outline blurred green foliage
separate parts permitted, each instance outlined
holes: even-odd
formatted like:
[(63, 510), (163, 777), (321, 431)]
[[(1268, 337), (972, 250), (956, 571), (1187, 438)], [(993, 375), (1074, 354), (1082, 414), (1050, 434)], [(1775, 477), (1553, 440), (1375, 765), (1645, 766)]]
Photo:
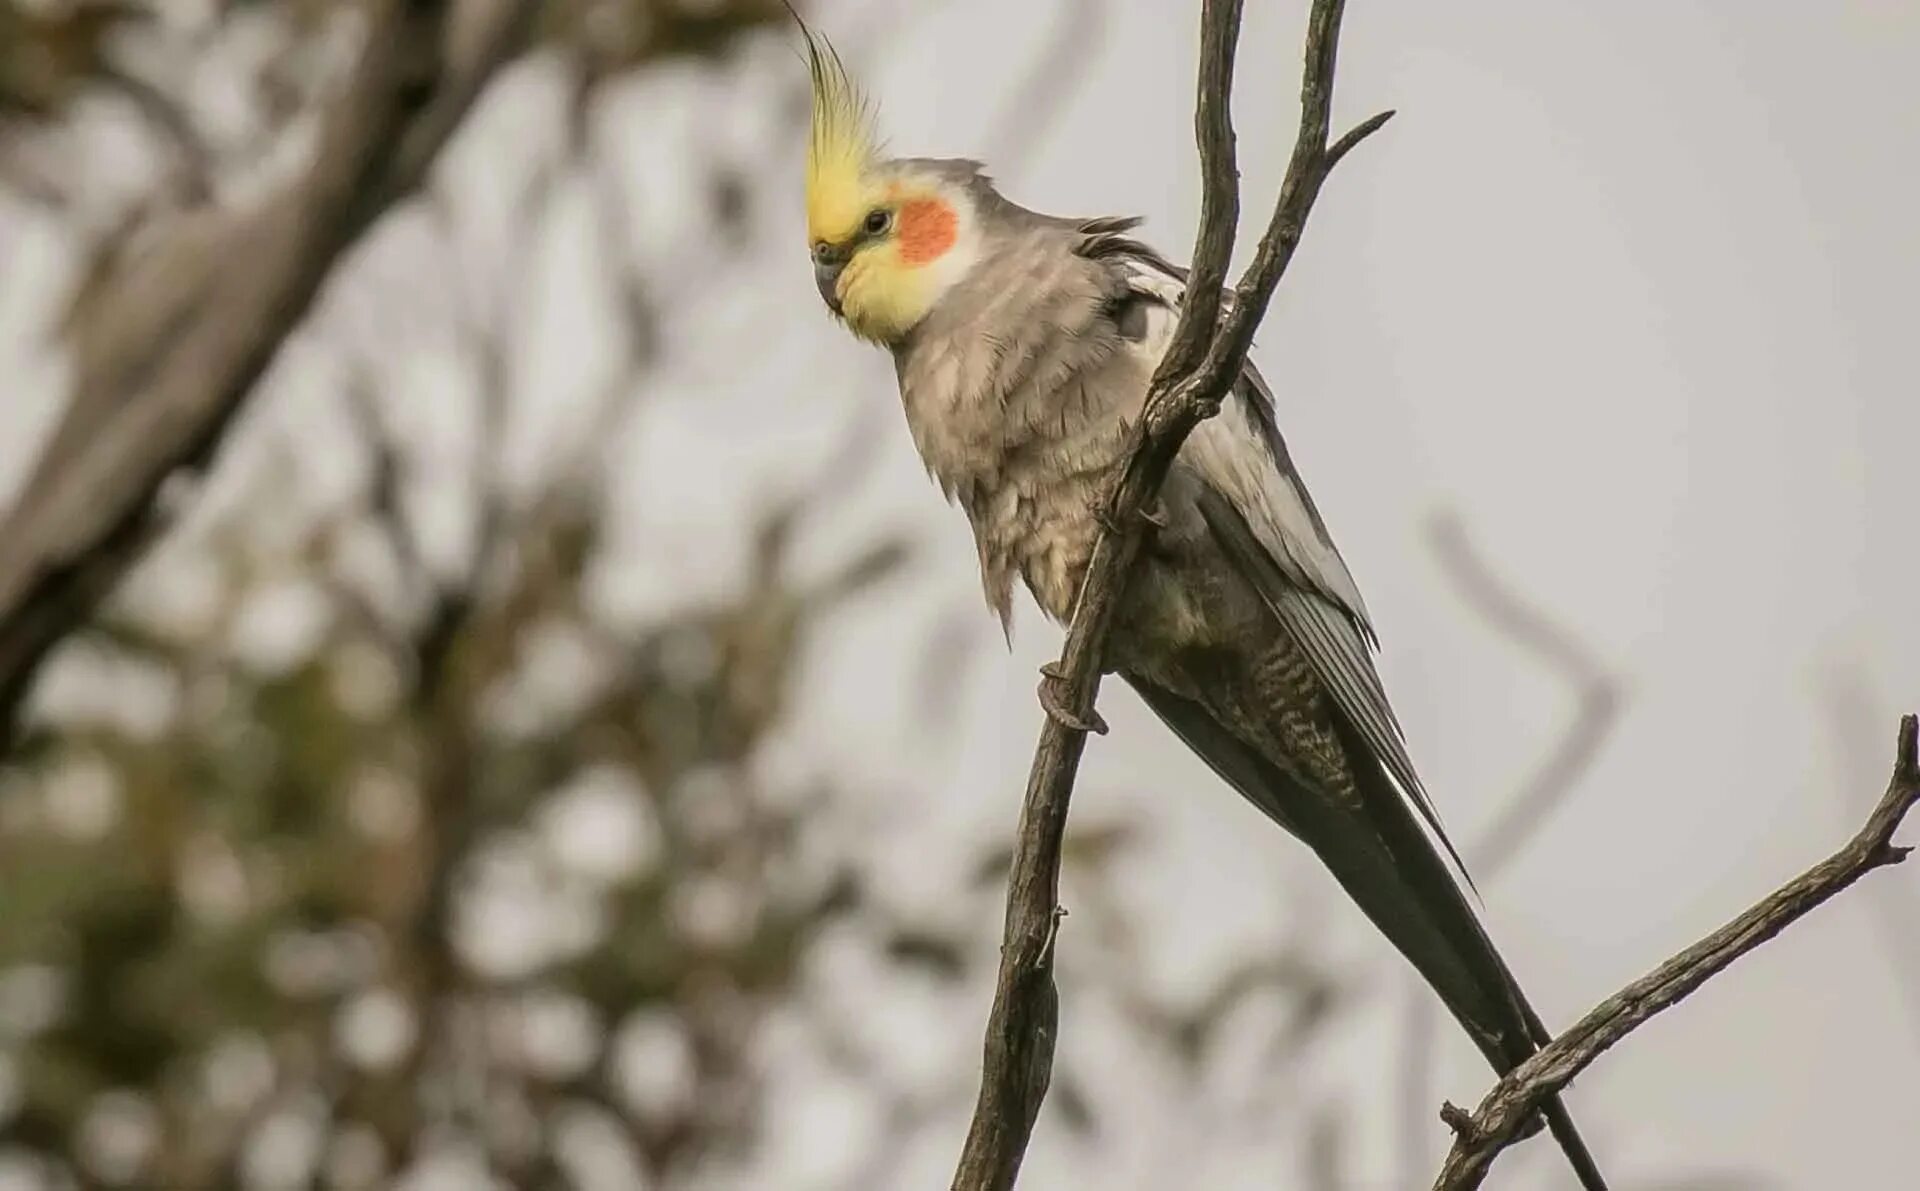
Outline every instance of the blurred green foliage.
[[(784, 718), (799, 654), (818, 619), (898, 566), (901, 550), (884, 542), (823, 582), (798, 586), (786, 562), (800, 506), (776, 510), (754, 534), (748, 579), (734, 597), (637, 628), (610, 623), (583, 591), (602, 549), (606, 512), (592, 475), (559, 472), (538, 499), (488, 515), (468, 574), (433, 574), (392, 500), (406, 466), (370, 420), (373, 483), (354, 508), (312, 519), (292, 540), (255, 531), (284, 493), (269, 488), (235, 504), (214, 531), (168, 546), (111, 616), (65, 650), (81, 703), (45, 713), (0, 777), (0, 1175), (46, 1186), (375, 1186), (459, 1139), (480, 1146), (479, 1165), (519, 1187), (563, 1183), (567, 1129), (585, 1112), (620, 1139), (610, 1147), (660, 1186), (749, 1143), (759, 1117), (754, 1023), (790, 997), (814, 941), (865, 904), (846, 852), (810, 838), (828, 788), (768, 789), (758, 753)], [(35, 5), (0, 3), (0, 115), (56, 122), (87, 89), (134, 77), (152, 12), (132, 4)], [(778, 3), (559, 3), (544, 6), (541, 35), (570, 43), (589, 83), (676, 53), (711, 54), (782, 11)], [(218, 5), (217, 20), (273, 18), (296, 57), (345, 3)], [(342, 539), (386, 535), (392, 582), (369, 584), (341, 564)], [(200, 576), (190, 617), (151, 615), (141, 589), (182, 572)], [(248, 653), (259, 616), (297, 610), (270, 660)], [(561, 696), (526, 691), (558, 665)], [(176, 109), (160, 123), (185, 138), (192, 123)], [(173, 102), (163, 88), (141, 89), (146, 108)]]
[[(784, 578), (785, 528), (762, 532), (752, 584), (734, 601), (689, 613), (625, 639), (595, 621), (579, 594), (598, 531), (597, 513), (567, 501), (562, 512), (532, 520), (517, 537), (508, 579), (440, 593), (432, 613), (405, 631), (368, 622), (355, 601), (333, 598), (299, 655), (265, 667), (236, 656), (231, 641), (273, 572), (309, 592), (342, 590), (322, 573), (318, 543), (291, 560), (247, 558), (237, 534), (207, 564), (221, 578), (191, 632), (124, 615), (80, 643), (106, 689), (127, 683), (157, 692), (158, 723), (127, 725), (106, 714), (41, 724), (0, 793), (0, 1039), (11, 1090), (0, 1138), (97, 1179), (159, 1186), (210, 1186), (235, 1180), (245, 1141), (276, 1108), (318, 1091), (334, 1138), (377, 1138), (382, 1170), (413, 1160), (463, 1061), (485, 1066), (485, 1096), (447, 1114), (499, 1143), (491, 1162), (536, 1186), (554, 1161), (545, 1142), (486, 1127), (502, 1111), (536, 1121), (563, 1101), (592, 1104), (623, 1124), (644, 1167), (661, 1177), (746, 1138), (755, 1112), (747, 1052), (753, 1020), (786, 995), (819, 932), (862, 906), (858, 884), (838, 860), (807, 854), (804, 821), (824, 790), (764, 797), (751, 762), (781, 716), (807, 626), (829, 609)], [(451, 1027), (464, 1016), (509, 1017), (526, 1002), (564, 1004), (595, 1041), (585, 1068), (555, 1074), (507, 1044), (493, 1054), (466, 1053)], [(631, 1020), (666, 1023), (687, 1048), (687, 1086), (669, 1104), (640, 1112), (622, 1099), (619, 1063), (602, 1042)], [(495, 715), (544, 638), (593, 643), (567, 705), (514, 725)], [(565, 946), (477, 944), (462, 933), (490, 929), (475, 904), (516, 896), (543, 903)], [(582, 789), (606, 824), (571, 828), (650, 840), (585, 873), (571, 869), (552, 838), (555, 816), (579, 811)], [(151, 1125), (132, 1129), (135, 1172), (86, 1168), (89, 1122), (109, 1096), (139, 1104)], [(371, 1058), (349, 1034), (369, 1005), (392, 1005), (412, 1043)], [(257, 1095), (224, 1102), (215, 1087), (220, 1055), (257, 1054), (271, 1075)], [(859, 585), (884, 576), (897, 556), (889, 549), (859, 563)], [(492, 896), (483, 889), (501, 863), (525, 871)]]
[[(0, 0), (0, 113), (52, 118), (87, 89), (122, 77), (123, 48), (167, 14), (171, 0)], [(542, 0), (536, 22), (538, 37), (578, 55), (592, 81), (675, 56), (711, 57), (725, 52), (741, 34), (787, 16), (779, 0), (722, 0), (712, 3), (687, 3), (676, 0)], [(219, 19), (267, 14), (304, 39), (314, 37), (353, 6), (353, 0), (218, 0), (207, 7)]]

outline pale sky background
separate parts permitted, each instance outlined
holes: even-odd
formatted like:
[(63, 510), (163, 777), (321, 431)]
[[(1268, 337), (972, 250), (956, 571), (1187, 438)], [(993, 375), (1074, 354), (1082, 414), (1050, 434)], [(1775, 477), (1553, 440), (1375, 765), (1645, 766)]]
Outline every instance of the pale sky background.
[[(1920, 361), (1920, 8), (1896, 1), (1581, 5), (1354, 0), (1341, 49), (1339, 124), (1391, 106), (1400, 114), (1330, 181), (1256, 348), (1292, 449), (1381, 627), (1383, 673), (1429, 787), (1457, 838), (1472, 837), (1547, 747), (1568, 709), (1565, 691), (1470, 614), (1442, 577), (1424, 535), (1431, 514), (1455, 510), (1505, 577), (1582, 636), (1626, 685), (1625, 713), (1598, 764), (1520, 860), (1481, 884), (1494, 937), (1550, 1025), (1561, 1025), (1838, 846), (1883, 789), (1897, 713), (1920, 708), (1920, 556), (1913, 528)], [(1010, 651), (980, 599), (969, 533), (923, 473), (899, 416), (889, 361), (832, 325), (811, 286), (800, 209), (797, 142), (781, 142), (772, 100), (797, 70), (789, 42), (770, 37), (718, 78), (668, 70), (633, 86), (597, 130), (638, 192), (636, 234), (658, 286), (690, 290), (668, 315), (668, 358), (616, 453), (627, 476), (616, 597), (636, 615), (731, 583), (739, 561), (727, 552), (748, 509), (818, 470), (851, 425), (873, 425), (880, 440), (848, 514), (811, 544), (822, 565), (887, 525), (913, 528), (924, 547), (910, 578), (868, 598), (821, 643), (781, 763), (851, 771), (877, 792), (888, 843), (874, 863), (887, 896), (936, 916), (953, 905), (975, 842), (1010, 833), (1038, 722), (1033, 683), (1059, 636), (1023, 603)], [(1088, 1142), (1044, 1117), (1023, 1190), (1286, 1187), (1305, 1120), (1299, 1106), (1332, 1099), (1348, 1110), (1355, 1187), (1392, 1187), (1400, 1171), (1394, 1079), (1410, 976), (1307, 854), (1218, 783), (1116, 683), (1101, 698), (1114, 732), (1090, 744), (1075, 821), (1135, 815), (1150, 824), (1124, 890), (1157, 986), (1194, 989), (1224, 961), (1311, 931), (1380, 989), (1326, 1041), (1288, 1110), (1191, 1149), (1208, 1107), (1153, 1098), (1150, 1069), (1124, 1050), (1073, 987), (1101, 944), (1070, 917), (1063, 937), (1064, 1055), (1097, 1073), (1109, 1130)], [(1605, 1168), (1625, 1188), (1658, 1174), (1740, 1168), (1792, 1189), (1908, 1187), (1919, 1153), (1920, 991), (1895, 979), (1920, 943), (1920, 871), (1879, 873), (1608, 1054), (1578, 1082), (1571, 1102)], [(1185, 257), (1197, 204), (1190, 116), (1198, 4), (1110, 0), (1087, 37), (1074, 96), (996, 176), (1014, 200), (1051, 213), (1145, 215), (1147, 238)], [(916, 155), (983, 155), (1062, 5), (980, 0), (924, 6), (868, 0), (820, 5), (815, 15), (875, 97), (892, 148)], [(523, 363), (558, 416), (524, 430), (530, 458), (606, 364), (605, 329), (582, 311), (594, 264), (577, 210), (528, 282), (542, 298)], [(1236, 107), (1251, 242), (1292, 143), (1303, 3), (1249, 4)], [(506, 209), (489, 197), (551, 125), (552, 81), (535, 65), (505, 83), (447, 165), (477, 229)], [(749, 162), (775, 198), (746, 250), (721, 264), (673, 163), (714, 146)], [(976, 1063), (985, 987), (956, 1011), (856, 1007), (919, 1068)], [(797, 1187), (831, 1164), (852, 1121), (802, 1080), (786, 1100), (774, 1165)], [(22, 233), (0, 309), (16, 377), (46, 378), (25, 296), (67, 266), (51, 239)], [(1447, 1021), (1433, 1100), (1477, 1101), (1491, 1075)], [(1506, 1157), (1490, 1187), (1562, 1187), (1565, 1168), (1542, 1140)], [(930, 703), (920, 666), (928, 633), (959, 623), (973, 646)], [(912, 1185), (945, 1185), (962, 1123), (933, 1136)], [(321, 318), (350, 318), (348, 285)], [(1448, 1140), (1433, 1120), (1430, 1172)], [(1843, 724), (1834, 691), (1859, 692)]]

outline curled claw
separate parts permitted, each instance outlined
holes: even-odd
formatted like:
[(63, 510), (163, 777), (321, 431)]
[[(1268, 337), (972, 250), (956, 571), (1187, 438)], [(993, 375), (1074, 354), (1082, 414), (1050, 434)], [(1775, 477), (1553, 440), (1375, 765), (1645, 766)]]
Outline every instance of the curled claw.
[[(1115, 517), (1109, 499), (1102, 497), (1094, 500), (1088, 506), (1091, 517), (1102, 530), (1109, 534), (1120, 533), (1120, 523)], [(1162, 509), (1143, 508), (1137, 514), (1140, 520), (1149, 531), (1165, 531), (1170, 522)]]
[(1065, 906), (1055, 905), (1052, 914), (1042, 953), (1044, 964), (1052, 962), (1060, 931), (1061, 921), (1069, 914)]
[(1050, 662), (1041, 667), (1042, 679), (1038, 688), (1039, 701), (1047, 715), (1061, 725), (1074, 730), (1101, 735), (1107, 734), (1108, 726), (1097, 711), (1091, 710), (1084, 716), (1067, 707), (1061, 699), (1058, 685), (1065, 678), (1056, 663)]
[(1084, 717), (1072, 711), (1060, 702), (1051, 684), (1043, 681), (1039, 691), (1039, 697), (1044, 710), (1050, 717), (1063, 726), (1079, 731), (1102, 735), (1107, 733), (1108, 727), (1096, 710)]
[(1107, 499), (1102, 495), (1089, 502), (1088, 509), (1093, 520), (1108, 535), (1119, 533), (1119, 526), (1113, 515)]

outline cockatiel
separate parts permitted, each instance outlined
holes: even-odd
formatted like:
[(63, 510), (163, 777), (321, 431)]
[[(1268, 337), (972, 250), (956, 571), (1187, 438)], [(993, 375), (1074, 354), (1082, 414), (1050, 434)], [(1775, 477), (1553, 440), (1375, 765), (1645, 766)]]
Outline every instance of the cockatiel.
[[(813, 102), (806, 184), (807, 226), (816, 284), (830, 311), (854, 334), (891, 352), (910, 433), (930, 473), (972, 524), (987, 601), (1006, 625), (1016, 578), (1054, 621), (1067, 622), (1099, 530), (1096, 506), (1123, 454), (1179, 311), (1186, 272), (1131, 235), (1136, 218), (1068, 219), (1037, 214), (1003, 198), (975, 160), (883, 157), (869, 106), (826, 41), (806, 30)], [(1377, 640), (1363, 599), (1288, 454), (1267, 384), (1249, 362), (1218, 414), (1192, 432), (1168, 475), (1105, 659), (1193, 752), (1261, 811), (1310, 846), (1362, 910), (1426, 979), (1498, 1072), (1506, 1073), (1550, 1038), (1485, 931), (1462, 886), (1465, 875), (1416, 773), (1371, 657)], [(1564, 1106), (1556, 1097), (1544, 1115), (1586, 1189), (1606, 1185)]]

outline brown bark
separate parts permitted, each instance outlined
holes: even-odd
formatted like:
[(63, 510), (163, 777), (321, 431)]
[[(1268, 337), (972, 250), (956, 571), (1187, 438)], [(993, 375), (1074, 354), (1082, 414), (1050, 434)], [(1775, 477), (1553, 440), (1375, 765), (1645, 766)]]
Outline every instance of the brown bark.
[(1859, 833), (1837, 852), (1761, 900), (1738, 917), (1605, 1000), (1495, 1085), (1472, 1114), (1448, 1103), (1441, 1116), (1455, 1131), (1456, 1139), (1435, 1182), (1435, 1191), (1468, 1191), (1481, 1185), (1494, 1159), (1521, 1136), (1541, 1105), (1607, 1050), (1656, 1015), (1678, 1003), (1712, 977), (1872, 871), (1902, 861), (1911, 849), (1893, 844), (1892, 838), (1920, 795), (1920, 718), (1909, 714), (1900, 723), (1894, 769), (1887, 790)]

